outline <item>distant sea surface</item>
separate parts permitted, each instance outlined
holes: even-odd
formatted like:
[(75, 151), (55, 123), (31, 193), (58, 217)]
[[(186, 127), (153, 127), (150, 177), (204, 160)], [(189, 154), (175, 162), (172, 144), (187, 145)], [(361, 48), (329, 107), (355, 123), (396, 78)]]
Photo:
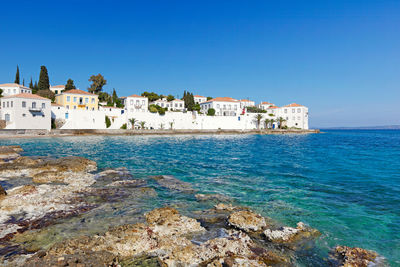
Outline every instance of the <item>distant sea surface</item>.
[[(148, 177), (152, 175), (172, 175), (179, 179), (189, 182), (201, 193), (220, 193), (232, 197), (237, 205), (245, 205), (264, 215), (291, 226), (301, 221), (321, 231), (322, 235), (317, 242), (317, 252), (321, 258), (327, 257), (329, 249), (337, 245), (356, 246), (376, 251), (387, 259), (394, 266), (400, 266), (400, 130), (327, 130), (320, 134), (298, 135), (232, 135), (210, 136), (123, 136), (119, 137), (101, 136), (0, 140), (1, 145), (17, 144), (22, 146), (28, 156), (82, 156), (97, 161), (99, 169), (125, 167), (129, 169), (135, 178), (142, 178), (152, 182)], [(189, 215), (199, 206), (193, 195), (173, 193), (158, 189), (158, 195), (146, 209), (167, 205), (175, 205), (184, 213)], [(112, 216), (126, 216), (122, 205), (119, 212), (114, 212)], [(305, 259), (304, 265), (314, 261)], [(311, 258), (316, 255), (304, 255)]]

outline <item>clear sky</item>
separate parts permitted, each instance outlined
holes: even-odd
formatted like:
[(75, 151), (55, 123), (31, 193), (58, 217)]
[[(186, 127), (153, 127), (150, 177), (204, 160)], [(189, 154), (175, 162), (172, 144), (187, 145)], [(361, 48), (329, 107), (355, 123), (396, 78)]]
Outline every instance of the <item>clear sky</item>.
[(174, 1), (170, 0), (150, 1), (10, 1), (0, 0), (2, 12), (0, 18), (0, 83), (13, 82), (17, 63), (27, 85), (31, 76), (37, 81), (41, 64), (48, 67), (51, 85), (64, 84), (68, 78), (72, 78), (80, 89), (87, 89), (89, 75), (101, 73), (107, 79), (106, 92), (115, 88), (120, 96), (150, 91), (181, 96), (185, 89), (204, 96), (230, 96), (236, 98), (249, 98), (257, 102), (270, 101), (279, 106), (295, 102), (308, 106), (310, 110), (310, 125), (314, 127), (343, 126), (359, 126), (400, 124), (400, 1), (370, 0), (350, 1), (267, 1), (212, 1), (198, 0)]

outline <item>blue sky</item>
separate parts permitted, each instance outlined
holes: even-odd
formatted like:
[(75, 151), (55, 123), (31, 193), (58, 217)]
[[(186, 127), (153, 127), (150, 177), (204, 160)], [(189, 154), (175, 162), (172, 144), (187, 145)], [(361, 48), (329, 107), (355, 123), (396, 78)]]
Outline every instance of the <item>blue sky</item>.
[(1, 1), (2, 11), (0, 26), (0, 83), (13, 82), (17, 63), (27, 85), (31, 76), (37, 80), (41, 64), (47, 66), (51, 84), (64, 84), (68, 78), (72, 78), (80, 89), (87, 89), (89, 75), (100, 73), (107, 79), (106, 92), (116, 88), (120, 96), (148, 91), (181, 96), (185, 89), (204, 96), (230, 96), (236, 98), (249, 98), (256, 101), (270, 101), (279, 106), (295, 102), (308, 106), (310, 110), (310, 125), (316, 127), (343, 126), (358, 126), (400, 124), (400, 1), (231, 1), (28, 1)]

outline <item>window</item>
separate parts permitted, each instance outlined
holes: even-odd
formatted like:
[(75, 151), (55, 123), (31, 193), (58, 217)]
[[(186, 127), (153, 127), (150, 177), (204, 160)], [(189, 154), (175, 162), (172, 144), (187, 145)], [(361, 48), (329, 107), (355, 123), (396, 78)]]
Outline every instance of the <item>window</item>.
[(70, 102), (70, 96), (67, 96), (67, 102)]
[(178, 107), (178, 105), (179, 104), (175, 103), (175, 107)]
[(89, 102), (89, 98), (85, 98), (85, 104), (88, 104)]
[[(65, 119), (68, 119), (69, 118), (69, 114), (67, 113), (65, 113)], [(68, 106), (67, 105), (67, 107), (68, 107)]]
[(219, 109), (220, 108), (220, 104), (218, 104), (215, 106)]
[(22, 114), (23, 117), (26, 117), (26, 114)]
[(92, 98), (91, 103), (94, 104), (95, 102), (95, 98)]
[(76, 109), (76, 106), (74, 106), (74, 109)]
[(298, 113), (301, 113), (301, 109), (299, 107), (297, 110)]
[(140, 101), (138, 100), (136, 100), (136, 105), (139, 105), (140, 103)]
[(45, 103), (42, 103), (42, 109), (45, 109), (46, 107)]
[(88, 106), (86, 106), (86, 110), (88, 110)]
[(58, 90), (55, 90), (55, 94), (58, 94)]
[(301, 118), (302, 117), (298, 116), (298, 120), (301, 120)]
[(14, 94), (16, 94), (16, 89), (13, 90)]
[(292, 109), (292, 113), (295, 113), (295, 109)]
[(11, 101), (11, 109), (13, 106), (13, 101)]
[(32, 102), (32, 108), (36, 108), (36, 102)]
[(287, 113), (287, 109), (284, 109), (284, 113)]
[(76, 103), (77, 101), (77, 97), (73, 97), (73, 102)]
[(145, 100), (142, 100), (142, 105), (145, 105)]
[(130, 105), (133, 105), (134, 101), (132, 100), (130, 100)]
[(9, 108), (9, 102), (7, 100), (7, 108)]
[(66, 108), (69, 109), (69, 105), (67, 105)]
[(226, 105), (223, 105), (223, 109), (225, 110), (226, 109)]
[(6, 122), (10, 121), (10, 114), (5, 114), (5, 121), (8, 121)]
[(236, 110), (237, 109), (237, 105), (234, 105), (234, 109)]
[(3, 102), (3, 108), (5, 108), (6, 102)]
[(183, 106), (183, 104), (181, 102), (180, 105), (181, 109)]

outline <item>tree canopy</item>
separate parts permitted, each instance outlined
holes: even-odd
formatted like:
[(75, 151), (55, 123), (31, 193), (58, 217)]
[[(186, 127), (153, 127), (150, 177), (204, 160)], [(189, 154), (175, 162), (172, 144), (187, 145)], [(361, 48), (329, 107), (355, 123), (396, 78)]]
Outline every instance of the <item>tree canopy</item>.
[(169, 101), (169, 102), (174, 100), (176, 98), (172, 95), (170, 93), (167, 97), (167, 101)]
[(151, 102), (155, 101), (161, 98), (160, 97), (158, 94), (157, 94), (153, 92), (148, 92), (146, 91), (142, 93), (141, 96), (147, 97), (150, 103)]
[(38, 95), (52, 100), (53, 103), (55, 100), (55, 93), (52, 91), (48, 89), (46, 90), (38, 90), (36, 94)]
[(107, 83), (107, 82), (101, 74), (97, 74), (99, 75), (94, 75), (90, 76), (89, 80), (88, 81), (92, 82), (92, 83), (88, 89), (88, 91), (95, 94), (99, 94), (102, 90), (104, 85), (108, 84)]
[(193, 93), (188, 92), (184, 91), (183, 99), (185, 104), (185, 108), (190, 111), (193, 111), (193, 109), (195, 105), (195, 103)]
[(65, 91), (73, 89), (76, 89), (76, 85), (75, 87), (74, 82), (72, 79), (68, 79), (66, 84), (65, 87)]
[(34, 86), (32, 81), (32, 77), (31, 76), (30, 85), (29, 83), (29, 88), (33, 89)]
[(39, 79), (38, 86), (38, 90), (49, 90), (50, 86), (48, 72), (46, 67), (45, 66), (41, 66), (41, 69)]

